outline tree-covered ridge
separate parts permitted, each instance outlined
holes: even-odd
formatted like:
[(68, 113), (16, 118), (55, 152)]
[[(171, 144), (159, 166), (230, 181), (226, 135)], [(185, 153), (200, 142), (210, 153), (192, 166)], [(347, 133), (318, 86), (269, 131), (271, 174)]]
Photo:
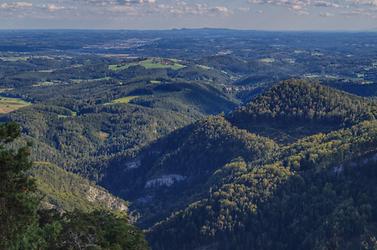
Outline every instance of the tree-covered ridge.
[(120, 160), (112, 164), (114, 168), (109, 168), (110, 172), (104, 180), (103, 184), (115, 193), (122, 197), (128, 197), (133, 203), (133, 207), (142, 212), (141, 221), (149, 220), (149, 224), (155, 220), (154, 216), (161, 216), (161, 213), (168, 214), (175, 209), (185, 206), (192, 200), (202, 196), (207, 179), (219, 168), (234, 158), (240, 156), (250, 161), (266, 159), (273, 156), (277, 149), (277, 145), (272, 140), (249, 133), (245, 130), (241, 130), (233, 126), (222, 116), (211, 116), (176, 131), (145, 148), (136, 158)]
[(9, 115), (9, 119), (16, 121), (22, 125), (24, 138), (34, 143), (32, 159), (36, 161), (51, 162), (59, 166), (92, 178), (97, 180), (101, 178), (100, 172), (107, 160), (118, 155), (131, 154), (149, 142), (154, 140), (165, 134), (190, 122), (190, 118), (177, 112), (158, 109), (153, 109), (131, 105), (98, 106), (88, 110), (83, 114), (76, 114), (67, 109), (52, 105), (36, 105), (30, 108), (21, 110)]
[(55, 210), (44, 210), (39, 204), (43, 198), (35, 192), (41, 181), (35, 181), (29, 174), (32, 164), (28, 157), (30, 152), (29, 145), (10, 150), (9, 144), (20, 136), (20, 128), (14, 123), (0, 124), (0, 176), (2, 180), (0, 184), (0, 249), (14, 250), (25, 249), (35, 250), (82, 249), (118, 249), (143, 250), (149, 248), (141, 232), (129, 223), (127, 215), (124, 211), (115, 213), (108, 211), (97, 211), (89, 213), (77, 210), (69, 212), (63, 212)]
[[(228, 78), (226, 74), (210, 69), (203, 69), (192, 63), (179, 70), (159, 69), (147, 69), (143, 67), (130, 67), (116, 72), (106, 69), (106, 63), (111, 59), (99, 58), (94, 65), (87, 65), (87, 61), (80, 62), (83, 66), (71, 67), (66, 67), (49, 72), (27, 72), (24, 81), (16, 88), (9, 88), (2, 94), (22, 98), (31, 102), (31, 106), (6, 115), (2, 115), (0, 119), (8, 121), (15, 121), (22, 125), (24, 136), (33, 141), (34, 145), (32, 156), (34, 160), (51, 162), (61, 167), (97, 181), (101, 178), (108, 161), (115, 157), (132, 155), (142, 147), (155, 140), (179, 128), (205, 116), (231, 110), (235, 107), (238, 101), (222, 91), (222, 87)], [(195, 76), (189, 72), (196, 72)]]
[[(372, 249), (377, 246), (375, 239), (377, 220), (375, 212), (377, 201), (374, 197), (376, 176), (375, 166), (376, 162), (377, 126), (376, 121), (368, 121), (350, 128), (333, 132), (327, 135), (315, 135), (282, 149), (281, 155), (273, 161), (267, 160), (266, 165), (238, 160), (226, 165), (215, 173), (211, 178), (212, 185), (206, 198), (194, 203), (187, 208), (153, 227), (149, 237), (155, 249), (175, 249), (179, 244), (180, 249), (200, 249), (205, 246), (209, 249)], [(176, 240), (165, 243), (173, 235)]]
[[(193, 172), (197, 174), (203, 174), (199, 171), (207, 171), (212, 168), (221, 166), (231, 159), (237, 156), (241, 156), (248, 160), (267, 158), (276, 149), (277, 145), (271, 140), (249, 133), (245, 130), (238, 129), (221, 116), (210, 116), (184, 128), (174, 132), (150, 147), (157, 150), (160, 149), (159, 159), (154, 161), (153, 168), (157, 170), (157, 168), (168, 171), (174, 170), (182, 174), (189, 174)], [(154, 160), (152, 156), (145, 160)], [(205, 167), (205, 169), (199, 167), (201, 166)]]
[(321, 132), (327, 132), (342, 127), (352, 125), (364, 120), (376, 119), (377, 111), (377, 105), (372, 101), (324, 86), (318, 83), (305, 80), (287, 80), (273, 87), (246, 105), (241, 107), (229, 114), (228, 119), (236, 126), (247, 129), (254, 132), (274, 137), (283, 142), (292, 142), (304, 136)]
[(264, 119), (268, 120), (273, 119), (281, 119), (284, 121), (320, 121), (339, 124), (340, 125), (347, 125), (354, 124), (363, 120), (374, 119), (377, 112), (377, 108), (375, 104), (366, 99), (348, 94), (319, 84), (315, 82), (309, 82), (306, 80), (288, 80), (272, 88), (251, 102), (235, 111), (232, 115), (236, 118), (248, 117), (252, 120)]
[(293, 171), (320, 170), (330, 167), (341, 166), (343, 162), (346, 162), (354, 158), (362, 157), (376, 151), (377, 135), (376, 120), (371, 121), (365, 121), (346, 129), (342, 129), (326, 134), (319, 134), (307, 137), (297, 142), (282, 148), (280, 156), (285, 166), (289, 168)]

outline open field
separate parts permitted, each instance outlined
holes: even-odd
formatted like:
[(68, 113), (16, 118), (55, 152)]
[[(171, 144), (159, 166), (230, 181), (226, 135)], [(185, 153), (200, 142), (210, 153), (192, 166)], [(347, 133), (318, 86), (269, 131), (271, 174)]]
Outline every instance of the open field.
[(158, 80), (151, 80), (150, 83), (153, 84), (159, 84), (162, 82)]
[(30, 103), (18, 98), (0, 97), (0, 114), (8, 113), (24, 107), (31, 105), (31, 103)]
[(126, 104), (135, 99), (141, 97), (139, 96), (126, 96), (128, 97), (124, 97), (117, 99), (113, 100), (112, 103), (115, 104)]

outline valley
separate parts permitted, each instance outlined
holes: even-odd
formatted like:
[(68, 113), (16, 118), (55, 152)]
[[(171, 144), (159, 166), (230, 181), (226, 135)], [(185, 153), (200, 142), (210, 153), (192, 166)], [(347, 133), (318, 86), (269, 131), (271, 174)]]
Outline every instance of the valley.
[[(14, 122), (20, 125), (20, 136), (3, 142), (2, 149), (29, 147), (32, 166), (26, 173), (35, 180), (37, 194), (41, 197), (39, 207), (42, 229), (49, 233), (55, 218), (59, 218), (63, 231), (57, 239), (48, 243), (52, 249), (63, 249), (71, 231), (83, 232), (103, 219), (108, 223), (96, 233), (105, 239), (109, 224), (124, 229), (124, 244), (134, 244), (143, 249), (163, 250), (312, 249), (375, 249), (377, 233), (376, 159), (377, 143), (377, 50), (375, 33), (333, 33), (269, 32), (205, 29), (189, 30), (109, 32), (104, 37), (100, 31), (82, 31), (85, 35), (79, 39), (76, 32), (37, 31), (15, 33), (0, 30), (0, 118), (3, 125)], [(9, 131), (5, 128), (0, 135), (5, 136)]]

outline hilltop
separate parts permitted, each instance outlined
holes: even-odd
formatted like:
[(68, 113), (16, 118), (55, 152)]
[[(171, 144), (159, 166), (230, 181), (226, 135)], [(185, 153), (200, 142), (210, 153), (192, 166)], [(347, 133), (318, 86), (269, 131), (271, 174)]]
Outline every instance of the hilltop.
[(245, 105), (230, 113), (227, 118), (232, 124), (240, 128), (274, 138), (284, 143), (294, 141), (305, 136), (321, 132), (327, 132), (344, 127), (348, 127), (361, 121), (375, 119), (377, 116), (377, 107), (376, 103), (370, 100), (343, 92), (320, 84), (316, 82), (301, 80), (287, 80), (273, 87)]

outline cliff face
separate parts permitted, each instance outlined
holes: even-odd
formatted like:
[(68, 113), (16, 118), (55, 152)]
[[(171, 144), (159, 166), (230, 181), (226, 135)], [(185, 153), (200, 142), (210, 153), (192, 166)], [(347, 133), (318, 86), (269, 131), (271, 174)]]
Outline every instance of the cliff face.
[(126, 212), (129, 210), (125, 201), (112, 195), (103, 189), (93, 186), (89, 186), (89, 188), (86, 192), (86, 199), (90, 202), (94, 204), (100, 204), (110, 210)]

